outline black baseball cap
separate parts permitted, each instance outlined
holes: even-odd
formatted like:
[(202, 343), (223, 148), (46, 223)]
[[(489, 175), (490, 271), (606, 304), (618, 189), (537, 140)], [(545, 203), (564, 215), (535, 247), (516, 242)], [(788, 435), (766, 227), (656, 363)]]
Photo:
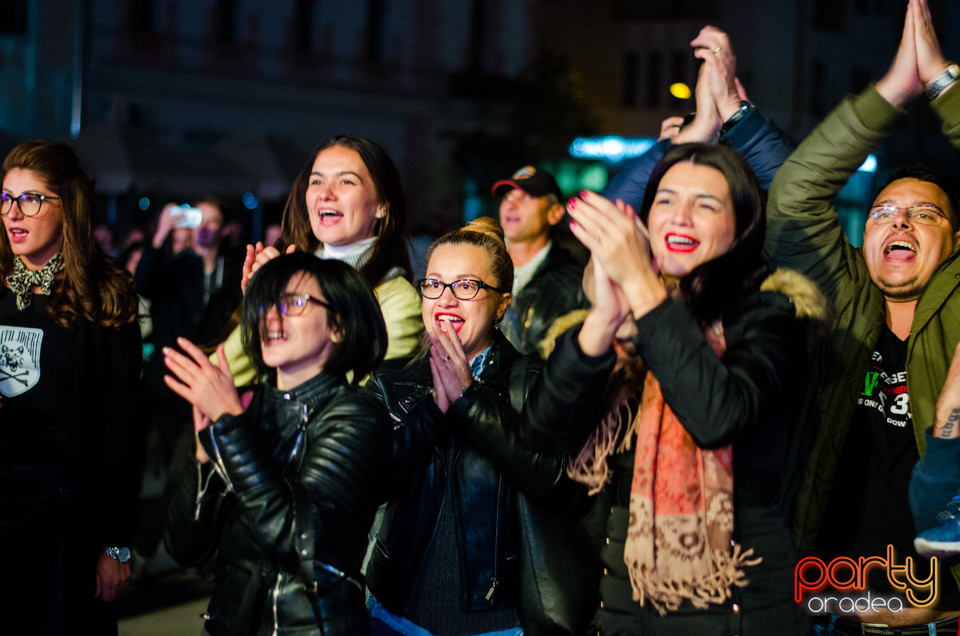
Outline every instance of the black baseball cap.
[(495, 196), (502, 196), (509, 189), (518, 189), (536, 197), (540, 197), (554, 194), (560, 203), (563, 199), (563, 195), (554, 177), (548, 172), (529, 165), (519, 169), (508, 179), (501, 180), (493, 184), (491, 192)]

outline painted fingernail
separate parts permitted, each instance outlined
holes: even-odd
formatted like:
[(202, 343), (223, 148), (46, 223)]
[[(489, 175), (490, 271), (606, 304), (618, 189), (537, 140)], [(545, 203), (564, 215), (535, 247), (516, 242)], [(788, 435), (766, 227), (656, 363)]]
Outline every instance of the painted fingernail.
[(576, 222), (572, 220), (569, 222), (569, 226), (572, 230), (576, 225)]
[(580, 198), (586, 198), (588, 194), (588, 191), (586, 190), (581, 190), (580, 193)]
[(573, 197), (571, 197), (568, 201), (567, 206), (570, 210), (575, 209), (577, 199)]

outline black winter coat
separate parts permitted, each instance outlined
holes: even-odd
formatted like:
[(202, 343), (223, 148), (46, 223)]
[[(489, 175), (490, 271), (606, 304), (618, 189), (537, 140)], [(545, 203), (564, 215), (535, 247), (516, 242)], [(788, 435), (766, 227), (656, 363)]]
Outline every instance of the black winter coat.
[(574, 310), (588, 308), (589, 304), (582, 290), (582, 279), (584, 268), (569, 252), (555, 241), (531, 279), (513, 298), (504, 315), (500, 330), (520, 353), (537, 353), (541, 342), (556, 319)]
[[(171, 555), (184, 566), (205, 563), (217, 550), (216, 585), (208, 610), (207, 631), (214, 635), (263, 634), (274, 631), (316, 633), (321, 625), (324, 634), (351, 635), (369, 632), (360, 568), (389, 456), (389, 427), (383, 408), (367, 392), (339, 377), (322, 373), (291, 391), (258, 384), (252, 403), (240, 417), (225, 415), (201, 433), (201, 441), (212, 462), (188, 471), (170, 510), (165, 542)], [(307, 547), (314, 549), (314, 575), (320, 594), (312, 609), (298, 557), (304, 539), (313, 536)]]
[[(483, 373), (443, 415), (431, 396), (432, 383), (428, 357), (419, 357), (401, 370), (384, 368), (375, 373), (369, 386), (384, 400), (395, 423), (393, 456), (390, 463), (386, 512), (367, 572), (370, 591), (389, 611), (402, 616), (423, 556), (436, 530), (448, 477), (454, 479), (457, 533), (463, 594), (460, 608), (466, 612), (509, 607), (518, 607), (523, 628), (532, 634), (575, 633), (585, 628), (598, 602), (595, 592), (601, 566), (589, 549), (579, 549), (595, 535), (573, 520), (589, 505), (583, 487), (564, 476), (564, 459), (532, 452), (518, 440), (521, 419), (552, 419), (570, 423), (595, 417), (597, 392), (606, 378), (587, 366), (578, 375), (600, 377), (563, 393), (541, 381), (542, 361), (535, 356), (522, 357), (498, 331)], [(445, 470), (453, 452), (453, 475)], [(511, 405), (523, 405), (521, 415)], [(480, 510), (497, 514), (475, 514)]]
[[(786, 525), (780, 492), (789, 461), (788, 441), (795, 425), (807, 364), (808, 326), (800, 307), (805, 305), (786, 283), (781, 291), (761, 291), (747, 284), (729, 302), (723, 318), (726, 352), (718, 358), (708, 345), (698, 324), (678, 301), (666, 300), (637, 321), (638, 333), (634, 340), (638, 353), (661, 384), (664, 398), (695, 442), (704, 449), (733, 445), (735, 518), (734, 539), (764, 561), (745, 570), (749, 586), (733, 589), (733, 597), (724, 605), (701, 610), (684, 603), (679, 610), (660, 617), (649, 605), (642, 607), (633, 599), (624, 558), (634, 454), (632, 450), (609, 459), (613, 477), (606, 490), (612, 500), (603, 557), (605, 571), (600, 590), (603, 603), (596, 622), (602, 634), (639, 633), (712, 635), (734, 633), (753, 635), (805, 633), (804, 619), (792, 599), (793, 569), (798, 560)], [(532, 446), (548, 452), (575, 452), (583, 445), (583, 439), (597, 420), (572, 427), (525, 427), (525, 439)], [(572, 331), (560, 338), (544, 372), (545, 378), (564, 377), (570, 358), (582, 357)], [(823, 303), (823, 298), (807, 280), (802, 290)], [(779, 273), (769, 279), (773, 290), (783, 279)]]

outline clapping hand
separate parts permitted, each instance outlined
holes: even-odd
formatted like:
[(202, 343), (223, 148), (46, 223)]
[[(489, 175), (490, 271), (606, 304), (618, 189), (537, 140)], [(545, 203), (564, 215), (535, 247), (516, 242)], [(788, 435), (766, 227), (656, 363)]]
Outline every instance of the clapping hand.
[(440, 322), (438, 328), (428, 329), (428, 335), (431, 342), (430, 357), (430, 363), (434, 386), (434, 397), (438, 407), (445, 414), (450, 405), (457, 400), (472, 382), (470, 367), (458, 335), (456, 331), (444, 322)]
[[(281, 254), (277, 248), (272, 246), (264, 246), (262, 242), (258, 241), (255, 245), (249, 244), (246, 247), (246, 253), (242, 269), (241, 290), (244, 294), (249, 281), (255, 272), (267, 262), (277, 257)], [(296, 251), (296, 246), (292, 244), (287, 246), (284, 253), (289, 254)]]
[(202, 418), (194, 418), (195, 427), (199, 426), (204, 427), (224, 414), (238, 415), (244, 412), (226, 357), (223, 344), (219, 345), (216, 351), (218, 366), (214, 366), (200, 348), (185, 338), (178, 338), (177, 343), (183, 350), (183, 354), (170, 347), (163, 347), (164, 362), (171, 375), (164, 376), (164, 382), (170, 389), (193, 405)]

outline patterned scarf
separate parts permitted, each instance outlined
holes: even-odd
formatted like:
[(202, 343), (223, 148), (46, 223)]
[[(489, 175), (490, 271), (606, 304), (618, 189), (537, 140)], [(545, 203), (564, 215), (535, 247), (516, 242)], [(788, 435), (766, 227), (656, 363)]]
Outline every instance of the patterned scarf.
[[(751, 559), (753, 549), (745, 551), (732, 541), (733, 523), (733, 475), (732, 446), (707, 451), (698, 447), (664, 400), (659, 382), (649, 372), (645, 378), (637, 430), (637, 444), (629, 508), (631, 518), (623, 556), (629, 571), (634, 600), (643, 605), (647, 599), (660, 614), (677, 609), (684, 600), (689, 600), (695, 607), (705, 609), (710, 603), (721, 604), (731, 596), (731, 587), (748, 585), (742, 568), (758, 564), (760, 559)], [(705, 332), (709, 345), (719, 357), (726, 348), (720, 322)]]
[(31, 303), (31, 291), (35, 286), (39, 294), (49, 296), (56, 276), (64, 269), (64, 260), (62, 254), (57, 252), (44, 266), (41, 270), (36, 271), (27, 269), (20, 257), (16, 257), (14, 261), (14, 272), (7, 277), (6, 281), (8, 286), (16, 295), (16, 306), (19, 311), (24, 311)]

